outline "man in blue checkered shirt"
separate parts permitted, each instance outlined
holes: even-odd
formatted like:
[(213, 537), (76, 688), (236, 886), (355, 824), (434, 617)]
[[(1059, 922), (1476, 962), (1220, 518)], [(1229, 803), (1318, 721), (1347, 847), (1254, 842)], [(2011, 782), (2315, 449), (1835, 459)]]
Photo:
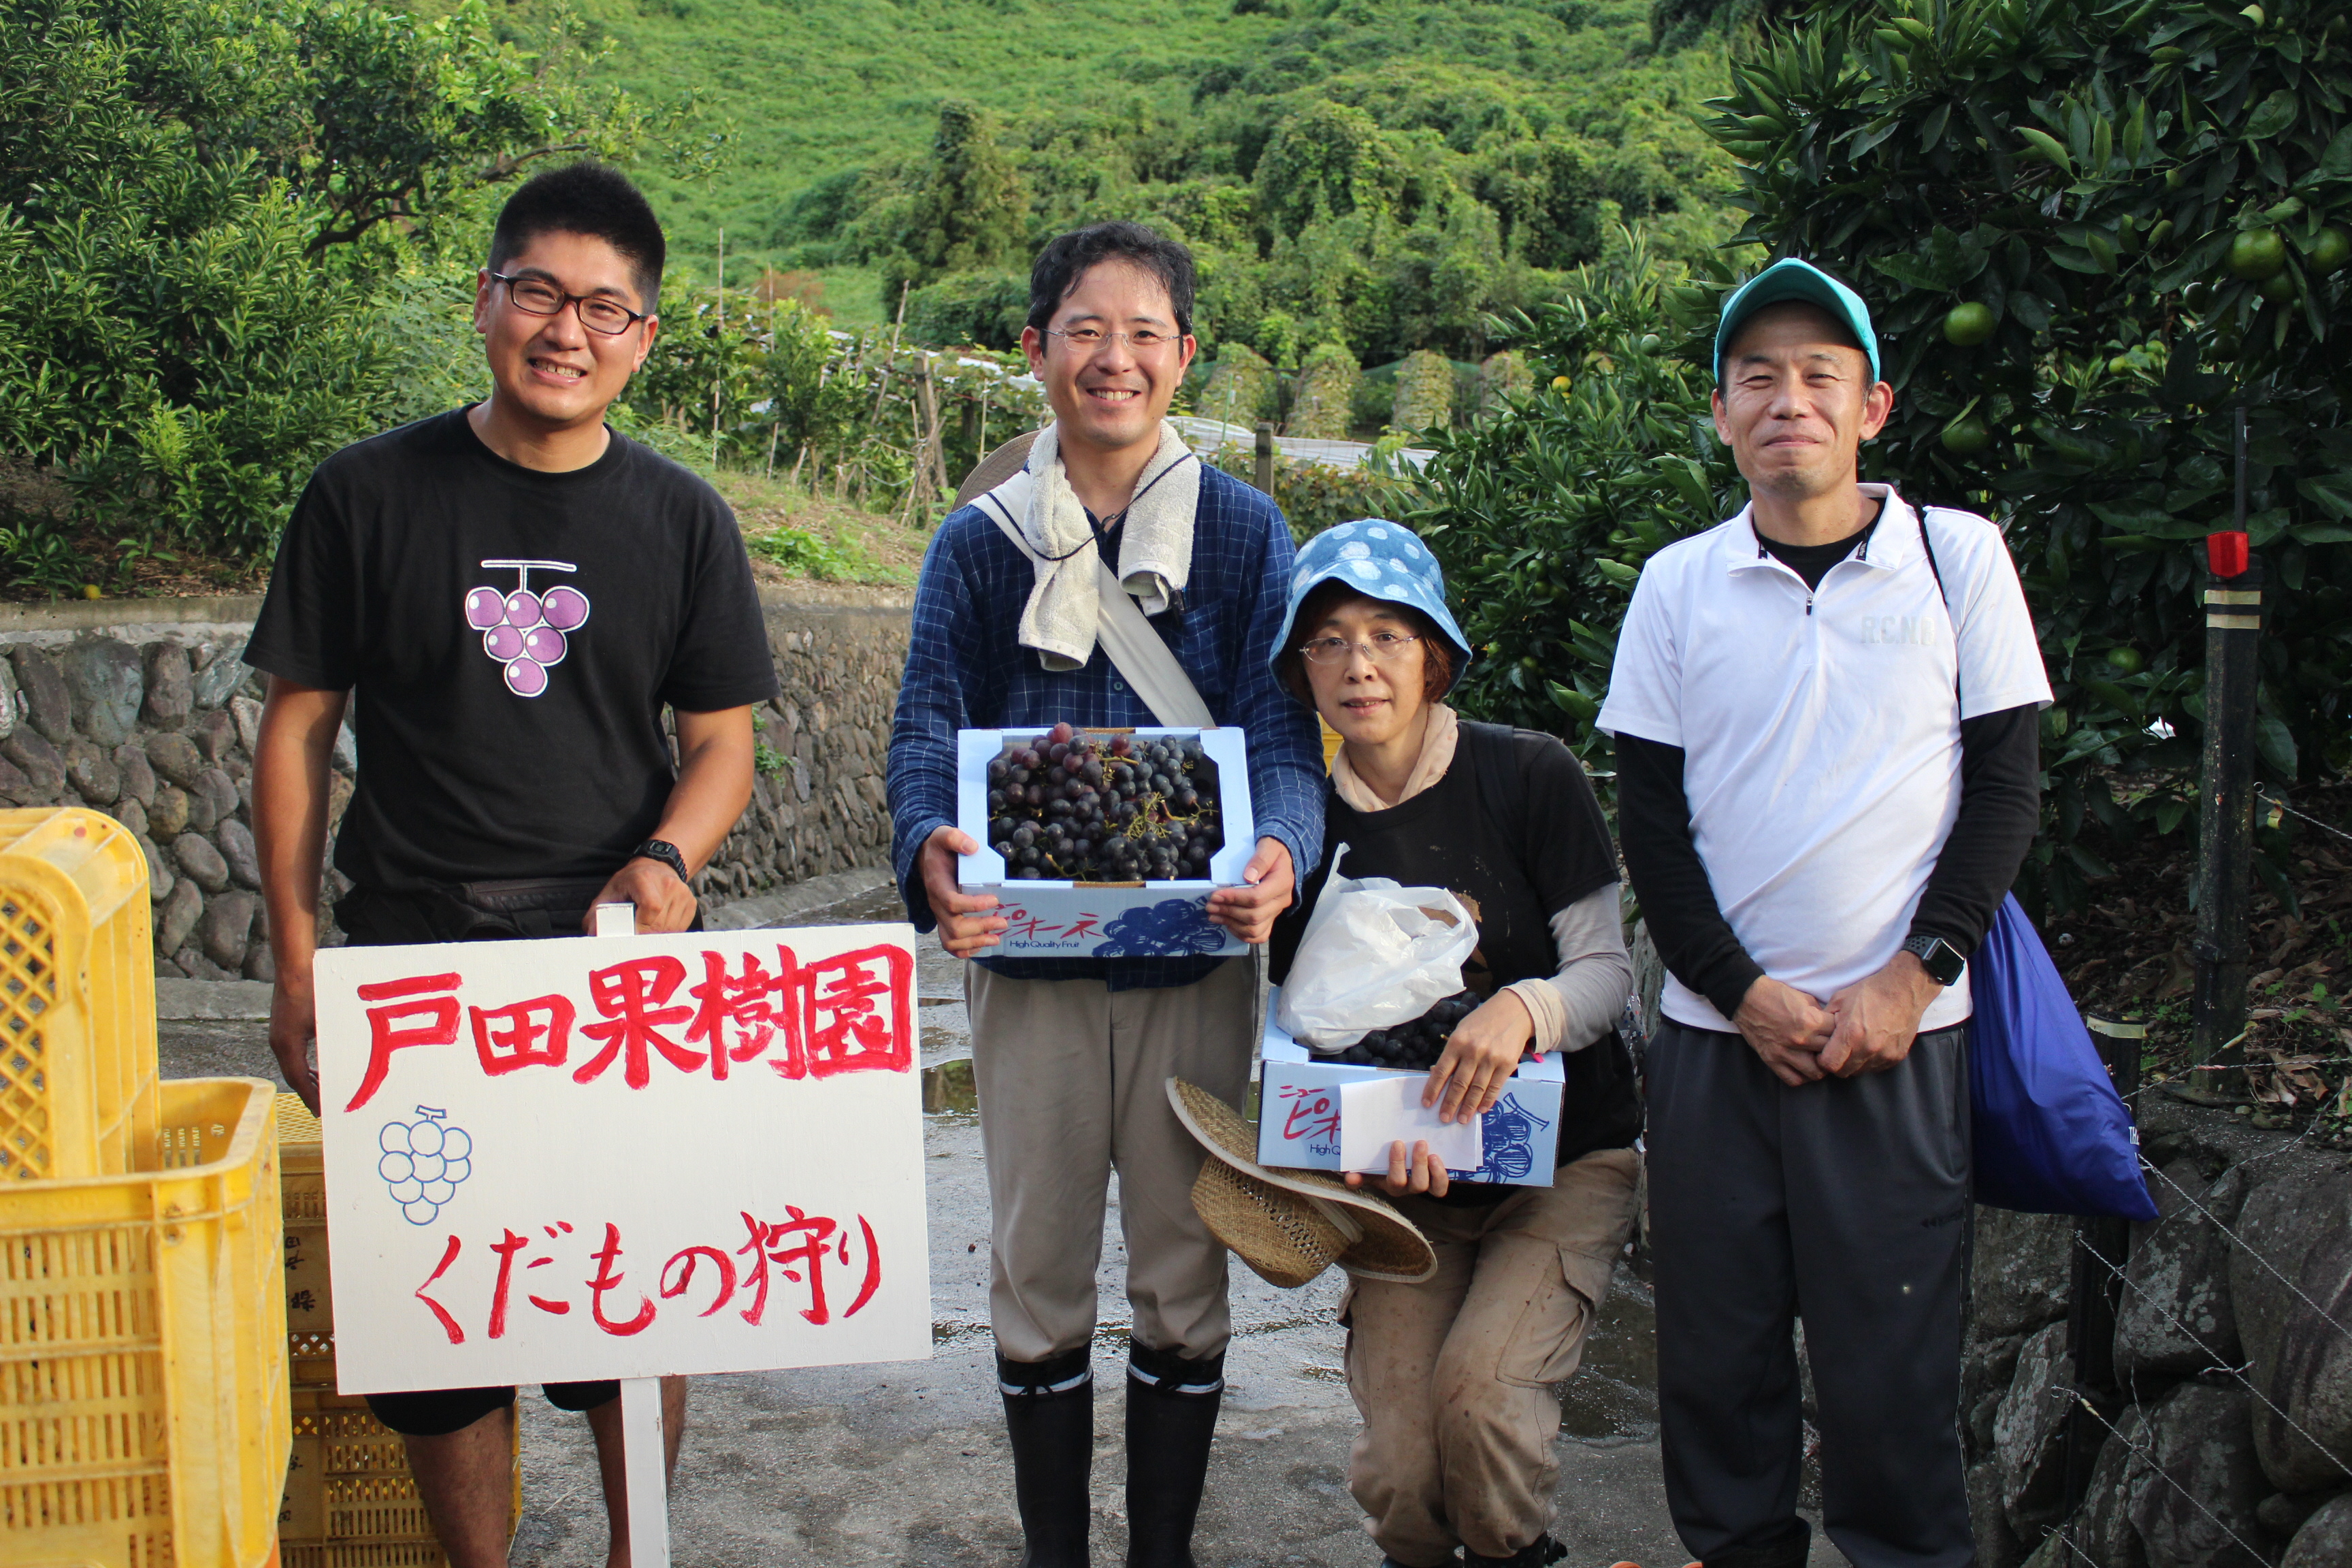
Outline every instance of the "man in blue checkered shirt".
[(1315, 720), (1274, 684), (1268, 660), (1289, 587), (1294, 544), (1271, 500), (1192, 457), (1162, 417), (1194, 353), (1192, 260), (1185, 248), (1134, 224), (1109, 223), (1058, 237), (1037, 258), (1024, 347), (1056, 416), (1027, 456), (1026, 506), (964, 505), (944, 521), (923, 562), (888, 764), (895, 869), (912, 920), (963, 958), (992, 1212), (992, 1317), (1029, 1568), (1084, 1568), (1087, 1559), (1097, 1271), (1109, 1170), (1118, 1170), (1132, 1319), (1127, 1405), (1129, 1563), (1137, 1568), (1188, 1568), (1230, 1331), (1225, 1255), (1189, 1201), (1202, 1152), (1172, 1115), (1163, 1084), (1177, 1075), (1239, 1105), (1252, 1064), (1255, 964), (1250, 958), (990, 959), (1006, 923), (994, 898), (959, 890), (956, 857), (980, 847), (955, 826), (958, 729), (1153, 726), (1155, 713), (1095, 641), (1097, 560), (1114, 563), (1219, 724), (1244, 730), (1258, 844), (1241, 885), (1211, 895), (1209, 917), (1249, 943), (1260, 943), (1321, 850), (1323, 779)]

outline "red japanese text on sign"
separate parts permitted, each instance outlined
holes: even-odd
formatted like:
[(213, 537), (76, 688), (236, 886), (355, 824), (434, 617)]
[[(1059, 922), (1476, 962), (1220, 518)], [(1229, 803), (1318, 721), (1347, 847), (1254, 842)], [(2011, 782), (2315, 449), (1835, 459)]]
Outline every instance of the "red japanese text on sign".
[(780, 944), (772, 970), (758, 953), (700, 952), (702, 978), (689, 987), (688, 963), (668, 955), (640, 956), (587, 972), (587, 1004), (595, 1020), (581, 1024), (582, 1006), (560, 992), (514, 1002), (461, 1004), (462, 976), (451, 972), (359, 985), (370, 1030), (369, 1060), (349, 1110), (373, 1100), (387, 1079), (394, 1052), (409, 1047), (456, 1044), (462, 1018), (469, 1019), (476, 1058), (486, 1078), (570, 1065), (574, 1032), (597, 1048), (570, 1074), (578, 1084), (596, 1081), (618, 1065), (621, 1081), (634, 1090), (648, 1087), (656, 1058), (677, 1069), (728, 1079), (737, 1066), (761, 1059), (787, 1079), (822, 1079), (850, 1071), (908, 1071), (915, 1059), (914, 963), (905, 948), (883, 943), (807, 962)]
[(632, 1089), (644, 1089), (650, 1080), (650, 1051), (657, 1051), (675, 1067), (688, 1071), (702, 1066), (705, 1055), (687, 1048), (660, 1031), (692, 1018), (695, 1010), (687, 1005), (665, 1005), (687, 976), (684, 963), (673, 957), (659, 955), (635, 959), (592, 972), (589, 976), (591, 997), (605, 1021), (583, 1026), (582, 1034), (604, 1044), (605, 1049), (573, 1073), (575, 1082), (587, 1083), (602, 1074), (618, 1056), (624, 1062), (624, 1081)]
[[(861, 1214), (845, 1222), (786, 1205), (782, 1219), (772, 1222), (741, 1213), (749, 1239), (730, 1252), (714, 1245), (695, 1244), (673, 1252), (654, 1278), (659, 1301), (673, 1301), (698, 1318), (709, 1318), (741, 1295), (740, 1317), (755, 1328), (764, 1321), (772, 1286), (797, 1288), (793, 1308), (808, 1323), (820, 1327), (837, 1320), (826, 1272), (834, 1270), (836, 1292), (845, 1281), (856, 1281), (855, 1295), (837, 1318), (853, 1318), (873, 1300), (884, 1281), (884, 1259), (872, 1223)], [(630, 1287), (620, 1228), (608, 1221), (601, 1226), (602, 1243), (586, 1255), (589, 1317), (601, 1332), (620, 1338), (637, 1335), (653, 1326), (661, 1309), (654, 1296), (638, 1288), (634, 1310), (625, 1307)], [(541, 1248), (532, 1237), (504, 1226), (488, 1249), (497, 1259), (485, 1321), (485, 1336), (492, 1341), (509, 1337), (518, 1259)], [(466, 1343), (466, 1330), (450, 1305), (436, 1289), (464, 1252), (461, 1237), (450, 1235), (433, 1271), (414, 1292), (451, 1345)], [(568, 1316), (573, 1302), (524, 1294), (527, 1304), (550, 1316)], [(558, 1247), (575, 1231), (567, 1221), (540, 1228)], [(547, 1267), (557, 1261), (552, 1250), (546, 1256), (527, 1258), (520, 1271)], [(709, 1302), (697, 1309), (689, 1298), (708, 1290)]]
[(370, 1035), (369, 1060), (362, 1082), (346, 1110), (355, 1110), (369, 1100), (386, 1079), (393, 1052), (411, 1047), (452, 1045), (457, 1038), (460, 1008), (454, 994), (462, 984), (461, 975), (452, 973), (359, 985), (356, 994), (362, 1002), (392, 1004), (366, 1008)]

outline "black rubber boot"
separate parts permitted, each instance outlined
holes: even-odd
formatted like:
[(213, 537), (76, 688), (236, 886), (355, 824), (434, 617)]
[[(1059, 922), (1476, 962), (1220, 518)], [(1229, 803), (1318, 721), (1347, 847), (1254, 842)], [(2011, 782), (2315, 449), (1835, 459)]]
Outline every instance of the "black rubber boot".
[(998, 1355), (997, 1365), (1014, 1465), (1016, 1501), (1024, 1536), (1023, 1568), (1088, 1568), (1090, 1510), (1089, 1483), (1094, 1430), (1094, 1385), (1087, 1346), (1041, 1363), (1018, 1363)]
[(1547, 1533), (1539, 1536), (1535, 1542), (1507, 1557), (1487, 1557), (1465, 1548), (1462, 1556), (1466, 1568), (1549, 1568), (1567, 1556), (1567, 1548)]
[(1129, 1568), (1195, 1568), (1190, 1549), (1223, 1388), (1222, 1354), (1195, 1360), (1131, 1343), (1126, 1426), (1128, 1458)]

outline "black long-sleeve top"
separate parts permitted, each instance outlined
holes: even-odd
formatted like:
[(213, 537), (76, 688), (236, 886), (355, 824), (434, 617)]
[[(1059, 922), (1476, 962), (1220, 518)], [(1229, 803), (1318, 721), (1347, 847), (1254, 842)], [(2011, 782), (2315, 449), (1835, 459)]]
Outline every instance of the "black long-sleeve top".
[[(1685, 985), (1704, 995), (1726, 1019), (1732, 1018), (1749, 987), (1764, 972), (1742, 946), (1720, 910), (1692, 836), (1683, 749), (1622, 733), (1616, 740), (1621, 843), (1643, 915), (1664, 963)], [(1957, 817), (1930, 875), (1910, 928), (1912, 933), (1939, 936), (1966, 956), (1979, 944), (2039, 826), (2038, 710), (2030, 703), (1960, 721), (1962, 792)]]

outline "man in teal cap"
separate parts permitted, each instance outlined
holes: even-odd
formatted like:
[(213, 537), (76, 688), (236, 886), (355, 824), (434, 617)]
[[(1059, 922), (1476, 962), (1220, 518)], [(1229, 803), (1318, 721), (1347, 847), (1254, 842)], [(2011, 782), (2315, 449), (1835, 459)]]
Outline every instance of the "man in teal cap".
[(1716, 343), (1715, 422), (1751, 490), (1739, 514), (1649, 558), (1626, 616), (1599, 726), (1616, 737), (1622, 854), (1669, 975), (1647, 1067), (1649, 1163), (1665, 1479), (1678, 1532), (1707, 1568), (1800, 1568), (1811, 1531), (1795, 1511), (1803, 1455), (1794, 1323), (1801, 1323), (1817, 1399), (1825, 1531), (1857, 1568), (1970, 1568), (1975, 1553), (1958, 1429), (1961, 1303), (1970, 1206), (1965, 1024), (1971, 1013), (1968, 965), (2038, 825), (2036, 712), (2051, 697), (2016, 573), (1995, 525), (1966, 511), (1912, 508), (1889, 486), (1859, 479), (1859, 447), (1884, 426), (1894, 401), (1866, 306), (1838, 279), (1795, 258), (1777, 262), (1727, 299)]

